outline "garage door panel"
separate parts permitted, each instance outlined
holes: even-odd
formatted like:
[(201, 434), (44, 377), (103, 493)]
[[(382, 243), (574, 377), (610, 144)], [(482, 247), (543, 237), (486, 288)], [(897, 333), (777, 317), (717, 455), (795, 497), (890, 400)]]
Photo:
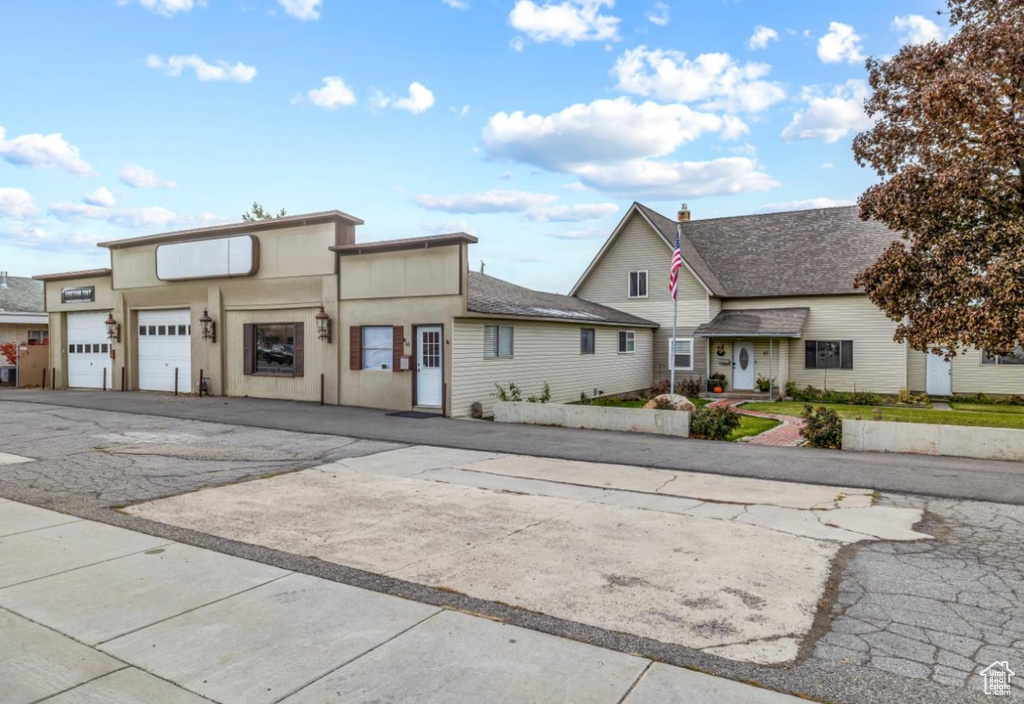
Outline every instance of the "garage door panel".
[(179, 391), (187, 392), (191, 391), (191, 314), (189, 309), (172, 309), (174, 310), (138, 311), (138, 354), (139, 390), (174, 391), (176, 378)]
[(72, 388), (110, 388), (112, 383), (112, 362), (110, 356), (110, 344), (107, 338), (105, 321), (107, 316), (107, 312), (82, 312), (67, 314), (67, 338), (68, 386)]

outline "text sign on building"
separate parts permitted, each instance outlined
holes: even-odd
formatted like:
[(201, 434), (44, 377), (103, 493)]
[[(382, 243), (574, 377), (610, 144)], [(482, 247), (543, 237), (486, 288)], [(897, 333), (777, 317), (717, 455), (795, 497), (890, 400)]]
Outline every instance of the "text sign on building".
[(89, 303), (95, 301), (95, 287), (89, 286), (87, 287), (63, 288), (61, 291), (61, 302), (66, 304), (69, 303)]
[(161, 245), (157, 247), (156, 254), (157, 278), (166, 281), (224, 277), (247, 276), (255, 274), (258, 268), (258, 240), (252, 235), (237, 236)]

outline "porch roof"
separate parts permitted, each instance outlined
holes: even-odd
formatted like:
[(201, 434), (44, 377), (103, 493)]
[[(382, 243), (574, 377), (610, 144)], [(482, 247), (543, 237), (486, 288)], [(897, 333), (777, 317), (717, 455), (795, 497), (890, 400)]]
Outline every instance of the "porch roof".
[(723, 310), (710, 322), (700, 326), (694, 332), (694, 337), (769, 337), (800, 338), (810, 308), (741, 309)]

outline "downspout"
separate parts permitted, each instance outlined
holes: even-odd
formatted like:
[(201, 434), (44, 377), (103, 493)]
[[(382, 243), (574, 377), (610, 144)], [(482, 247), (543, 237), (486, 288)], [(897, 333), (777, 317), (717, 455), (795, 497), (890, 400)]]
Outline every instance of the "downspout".
[(769, 337), (769, 400), (773, 402), (774, 398), (773, 392), (774, 388), (773, 361), (773, 338)]

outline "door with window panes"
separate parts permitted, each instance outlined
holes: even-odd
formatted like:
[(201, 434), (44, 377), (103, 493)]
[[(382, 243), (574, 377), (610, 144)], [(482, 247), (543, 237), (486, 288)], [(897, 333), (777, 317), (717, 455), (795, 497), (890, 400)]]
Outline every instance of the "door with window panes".
[(418, 326), (417, 330), (416, 371), (416, 406), (442, 408), (443, 396), (443, 335), (441, 326)]

